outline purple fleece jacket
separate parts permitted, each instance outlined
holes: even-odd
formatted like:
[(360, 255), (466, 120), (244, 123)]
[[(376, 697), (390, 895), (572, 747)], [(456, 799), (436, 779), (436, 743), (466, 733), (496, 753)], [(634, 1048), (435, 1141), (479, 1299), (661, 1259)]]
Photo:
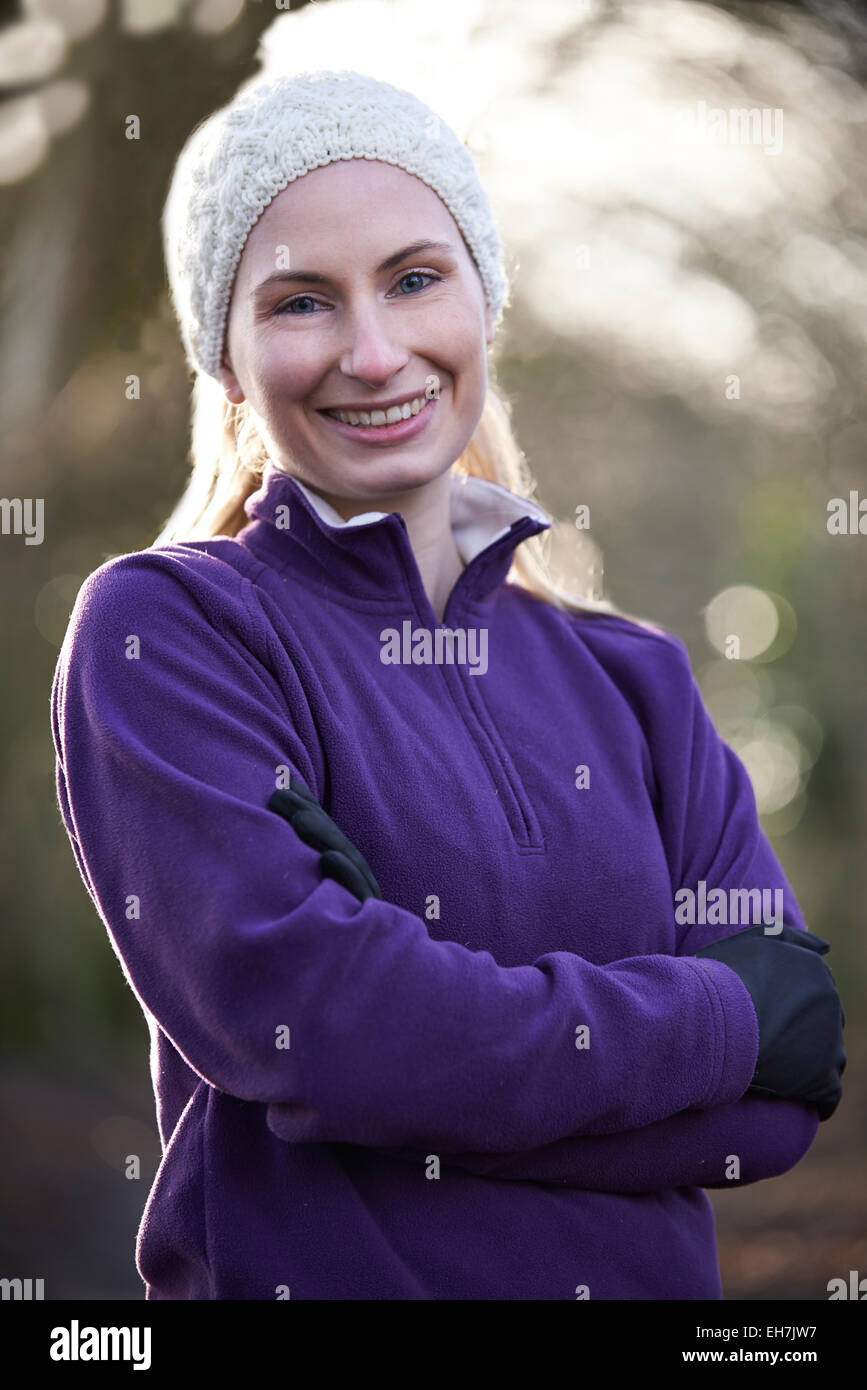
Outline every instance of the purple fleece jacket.
[[(674, 894), (681, 887), (780, 889), (787, 923), (804, 928), (797, 902), (759, 823), (746, 769), (712, 727), (681, 640), (614, 616), (562, 613), (507, 578), (517, 545), (551, 524), (543, 510), (488, 481), (452, 479), (452, 527), (464, 565), (440, 625), (425, 591), (402, 516), (372, 512), (345, 524), (320, 497), (269, 462), (241, 534), (116, 556), (91, 574), (79, 591), (55, 672), (51, 705), (59, 806), (81, 874), (148, 1023), (162, 1158), (141, 1222), (136, 1257), (148, 1299), (720, 1299), (713, 1208), (704, 1189), (750, 1183), (790, 1170), (814, 1142), (818, 1113), (803, 1103), (745, 1096), (756, 1065), (759, 1028), (748, 991), (728, 965), (689, 954), (749, 923), (677, 925)], [(362, 902), (320, 871), (319, 857), (266, 802), (297, 774), (371, 865), (384, 897)], [(455, 629), (454, 661), (425, 661), (424, 636)], [(413, 637), (418, 662), (387, 662), (391, 630)]]

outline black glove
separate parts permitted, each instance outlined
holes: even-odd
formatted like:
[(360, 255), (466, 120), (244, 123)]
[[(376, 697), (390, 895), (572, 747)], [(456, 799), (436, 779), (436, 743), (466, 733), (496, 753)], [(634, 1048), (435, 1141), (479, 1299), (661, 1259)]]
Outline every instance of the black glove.
[(290, 789), (276, 789), (267, 803), (268, 807), (286, 819), (301, 839), (320, 853), (320, 865), (323, 875), (337, 880), (361, 901), (371, 897), (382, 898), (377, 881), (362, 855), (317, 802), (301, 779), (290, 776)]
[(748, 1092), (768, 1097), (800, 1099), (816, 1106), (821, 1122), (831, 1117), (842, 1096), (841, 1077), (846, 1065), (842, 1033), (845, 1017), (831, 971), (821, 958), (830, 948), (828, 944), (813, 934), (785, 924), (777, 935), (769, 935), (759, 924), (696, 951), (694, 956), (715, 958), (733, 969), (748, 989), (757, 1015), (760, 1039), (757, 1066)]

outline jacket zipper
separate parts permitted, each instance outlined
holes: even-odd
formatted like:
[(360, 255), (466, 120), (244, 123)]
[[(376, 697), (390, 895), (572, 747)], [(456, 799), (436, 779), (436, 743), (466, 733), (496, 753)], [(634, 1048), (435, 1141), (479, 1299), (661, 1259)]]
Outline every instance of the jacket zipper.
[[(452, 699), (491, 777), (496, 795), (514, 842), (522, 853), (544, 853), (544, 841), (536, 814), (516, 771), (508, 766), (505, 754), (498, 745), (499, 734), (477, 691), (470, 695), (469, 681), (476, 678), (462, 673), (460, 664), (443, 663), (440, 671)], [(476, 563), (493, 550), (507, 544), (515, 549), (515, 528), (519, 527), (531, 535), (536, 529), (531, 518), (522, 518), (514, 523), (507, 534), (492, 542), (475, 556), (459, 575), (447, 602), (442, 622), (438, 620), (420, 578), (416, 565), (410, 564), (402, 557), (416, 613), (422, 623), (432, 632), (439, 628), (453, 628), (456, 607), (467, 575)], [(400, 516), (405, 546), (409, 544), (404, 520)]]

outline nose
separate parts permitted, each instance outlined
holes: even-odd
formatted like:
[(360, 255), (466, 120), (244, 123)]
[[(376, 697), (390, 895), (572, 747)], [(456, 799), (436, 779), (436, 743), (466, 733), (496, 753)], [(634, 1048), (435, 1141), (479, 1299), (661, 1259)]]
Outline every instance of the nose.
[(400, 341), (396, 326), (389, 322), (388, 307), (374, 304), (355, 305), (347, 315), (345, 344), (341, 350), (339, 363), (342, 374), (365, 382), (374, 388), (380, 388), (407, 364), (410, 355)]

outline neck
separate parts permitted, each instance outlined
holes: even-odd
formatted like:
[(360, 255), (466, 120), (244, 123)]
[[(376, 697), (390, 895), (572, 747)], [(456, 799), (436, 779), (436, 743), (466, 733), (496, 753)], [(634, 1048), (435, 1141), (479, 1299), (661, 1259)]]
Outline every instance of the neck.
[(361, 501), (346, 499), (324, 493), (319, 488), (313, 489), (336, 509), (344, 521), (368, 511), (399, 512), (406, 523), (408, 538), (412, 547), (426, 593), (440, 624), (453, 586), (464, 567), (451, 530), (451, 470), (446, 471), (422, 487), (407, 492)]

